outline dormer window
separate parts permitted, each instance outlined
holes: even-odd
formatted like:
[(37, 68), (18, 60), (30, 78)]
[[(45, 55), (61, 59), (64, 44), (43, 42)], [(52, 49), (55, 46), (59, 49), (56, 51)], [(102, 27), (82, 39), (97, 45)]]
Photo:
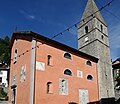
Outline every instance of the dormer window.
[(88, 26), (86, 26), (85, 29), (85, 33), (88, 33)]
[(71, 54), (69, 53), (65, 53), (64, 56), (66, 58), (72, 60)]

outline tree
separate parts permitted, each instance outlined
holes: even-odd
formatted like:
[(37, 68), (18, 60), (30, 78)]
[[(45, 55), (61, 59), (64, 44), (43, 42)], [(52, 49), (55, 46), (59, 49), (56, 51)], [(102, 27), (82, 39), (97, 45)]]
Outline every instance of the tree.
[(5, 42), (9, 43), (10, 39), (7, 35), (4, 39)]
[(9, 42), (10, 40), (8, 36), (7, 35), (4, 39), (0, 39), (0, 62), (3, 63), (7, 63), (9, 66), (10, 59), (9, 61), (10, 57), (10, 53)]

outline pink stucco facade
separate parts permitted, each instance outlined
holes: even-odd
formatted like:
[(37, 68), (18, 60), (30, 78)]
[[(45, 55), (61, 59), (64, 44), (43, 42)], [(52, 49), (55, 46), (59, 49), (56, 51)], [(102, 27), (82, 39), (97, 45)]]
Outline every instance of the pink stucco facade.
[[(21, 33), (14, 33), (11, 43), (11, 58), (15, 57), (14, 56), (14, 51), (17, 47), (18, 51), (18, 54), (17, 61), (14, 65), (13, 61), (15, 60), (11, 60), (10, 77), (9, 99), (9, 103), (11, 104), (11, 98), (12, 94), (11, 87), (13, 85), (12, 80), (13, 80), (13, 76), (16, 75), (15, 83), (17, 87), (15, 88), (16, 90), (15, 100), (16, 104), (70, 104), (68, 103), (73, 102), (79, 104), (80, 104), (81, 101), (80, 90), (86, 90), (88, 93), (88, 102), (92, 102), (97, 101), (99, 100), (98, 87), (97, 65), (97, 62), (94, 61), (94, 58), (88, 57), (87, 57), (86, 53), (85, 56), (83, 52), (81, 55), (78, 51), (76, 52), (70, 49), (66, 46), (59, 43), (60, 45), (61, 46), (57, 46), (51, 39), (49, 42), (45, 41), (46, 37), (45, 39), (41, 38), (40, 37), (35, 39), (35, 42), (36, 48), (32, 48), (32, 36), (29, 34), (25, 35)], [(60, 89), (60, 79), (62, 78), (67, 80), (67, 94), (61, 94)], [(21, 81), (21, 74), (22, 66), (24, 66), (25, 70), (25, 74), (23, 78), (24, 80)], [(48, 86), (47, 84), (49, 81), (52, 85), (52, 89), (51, 93), (48, 93)], [(64, 74), (65, 69), (69, 69), (71, 71), (72, 75), (68, 75)], [(64, 55), (66, 52), (70, 54), (71, 55), (71, 59), (65, 58)], [(33, 63), (32, 61), (32, 51), (34, 50), (35, 59)], [(51, 63), (52, 64), (48, 65), (48, 56), (51, 56), (51, 60), (50, 58)], [(33, 68), (34, 74), (31, 73), (31, 64), (33, 64), (34, 68), (34, 70)], [(88, 75), (92, 75), (93, 78), (90, 80), (86, 79)], [(88, 60), (90, 61), (92, 65), (91, 66), (86, 64)], [(78, 71), (79, 71), (83, 74), (80, 76), (78, 76)], [(31, 86), (31, 77), (33, 77), (33, 83)], [(30, 94), (32, 88), (33, 94), (33, 95)], [(33, 102), (29, 102), (32, 101), (29, 99), (33, 99)], [(15, 38), (17, 38), (17, 42), (16, 40)]]
[[(31, 41), (23, 40), (25, 37), (21, 36), (22, 39), (15, 39), (13, 43), (13, 45), (11, 51), (11, 57), (12, 61), (11, 59), (10, 72), (10, 78), (9, 93), (9, 104), (12, 104), (11, 101), (13, 99), (11, 86), (13, 85), (12, 82), (13, 84), (13, 80), (15, 80), (15, 85), (17, 85), (16, 90), (16, 96), (15, 100), (16, 104), (29, 104), (29, 97), (27, 97), (31, 95), (29, 94), (30, 92), (30, 64), (31, 56), (31, 52), (30, 52), (26, 54), (25, 54), (22, 53), (26, 51), (26, 49), (30, 49), (31, 47)], [(20, 79), (21, 72), (22, 66), (25, 66), (26, 68), (26, 78), (25, 82), (21, 82)], [(18, 51), (19, 56), (21, 54), (23, 54), (19, 57), (18, 55), (17, 60), (17, 61), (14, 65), (14, 52), (16, 48)], [(15, 79), (12, 77), (16, 76), (16, 78)], [(29, 37), (28, 37), (26, 38), (31, 38)]]

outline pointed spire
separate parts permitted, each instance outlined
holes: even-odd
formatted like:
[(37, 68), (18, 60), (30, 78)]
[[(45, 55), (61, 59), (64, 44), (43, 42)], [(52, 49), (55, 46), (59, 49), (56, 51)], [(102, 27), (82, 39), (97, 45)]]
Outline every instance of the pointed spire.
[[(99, 20), (105, 24), (106, 24), (101, 14), (100, 11), (98, 11), (99, 10), (95, 3), (94, 0), (88, 0), (84, 13), (83, 12), (82, 21), (84, 19), (87, 17), (90, 16), (88, 19), (85, 20), (85, 21), (88, 20), (92, 18), (92, 16), (94, 16), (99, 19)], [(98, 11), (97, 13), (94, 12)], [(95, 14), (94, 13), (95, 13)], [(91, 15), (91, 16), (90, 15)]]

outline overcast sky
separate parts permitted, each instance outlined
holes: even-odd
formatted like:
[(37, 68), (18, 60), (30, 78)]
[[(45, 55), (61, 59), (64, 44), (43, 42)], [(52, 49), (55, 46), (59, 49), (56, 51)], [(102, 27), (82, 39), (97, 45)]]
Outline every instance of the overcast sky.
[[(17, 29), (18, 30), (32, 30), (32, 31), (40, 34), (50, 38), (51, 37), (62, 31), (68, 27), (74, 24), (79, 21), (85, 8), (87, 1), (88, 0), (1, 0), (0, 5), (0, 36), (4, 39), (5, 35), (9, 35), (11, 38), (12, 33)], [(114, 2), (108, 7), (102, 11), (102, 14), (108, 27), (110, 44), (111, 54), (112, 59), (114, 60), (119, 57), (120, 57), (120, 0), (114, 0)], [(77, 49), (77, 32), (75, 28), (71, 28), (70, 32), (67, 32), (60, 36), (54, 39), (55, 40), (70, 46)], [(112, 0), (95, 0), (96, 4), (100, 8), (102, 4), (103, 6)]]

